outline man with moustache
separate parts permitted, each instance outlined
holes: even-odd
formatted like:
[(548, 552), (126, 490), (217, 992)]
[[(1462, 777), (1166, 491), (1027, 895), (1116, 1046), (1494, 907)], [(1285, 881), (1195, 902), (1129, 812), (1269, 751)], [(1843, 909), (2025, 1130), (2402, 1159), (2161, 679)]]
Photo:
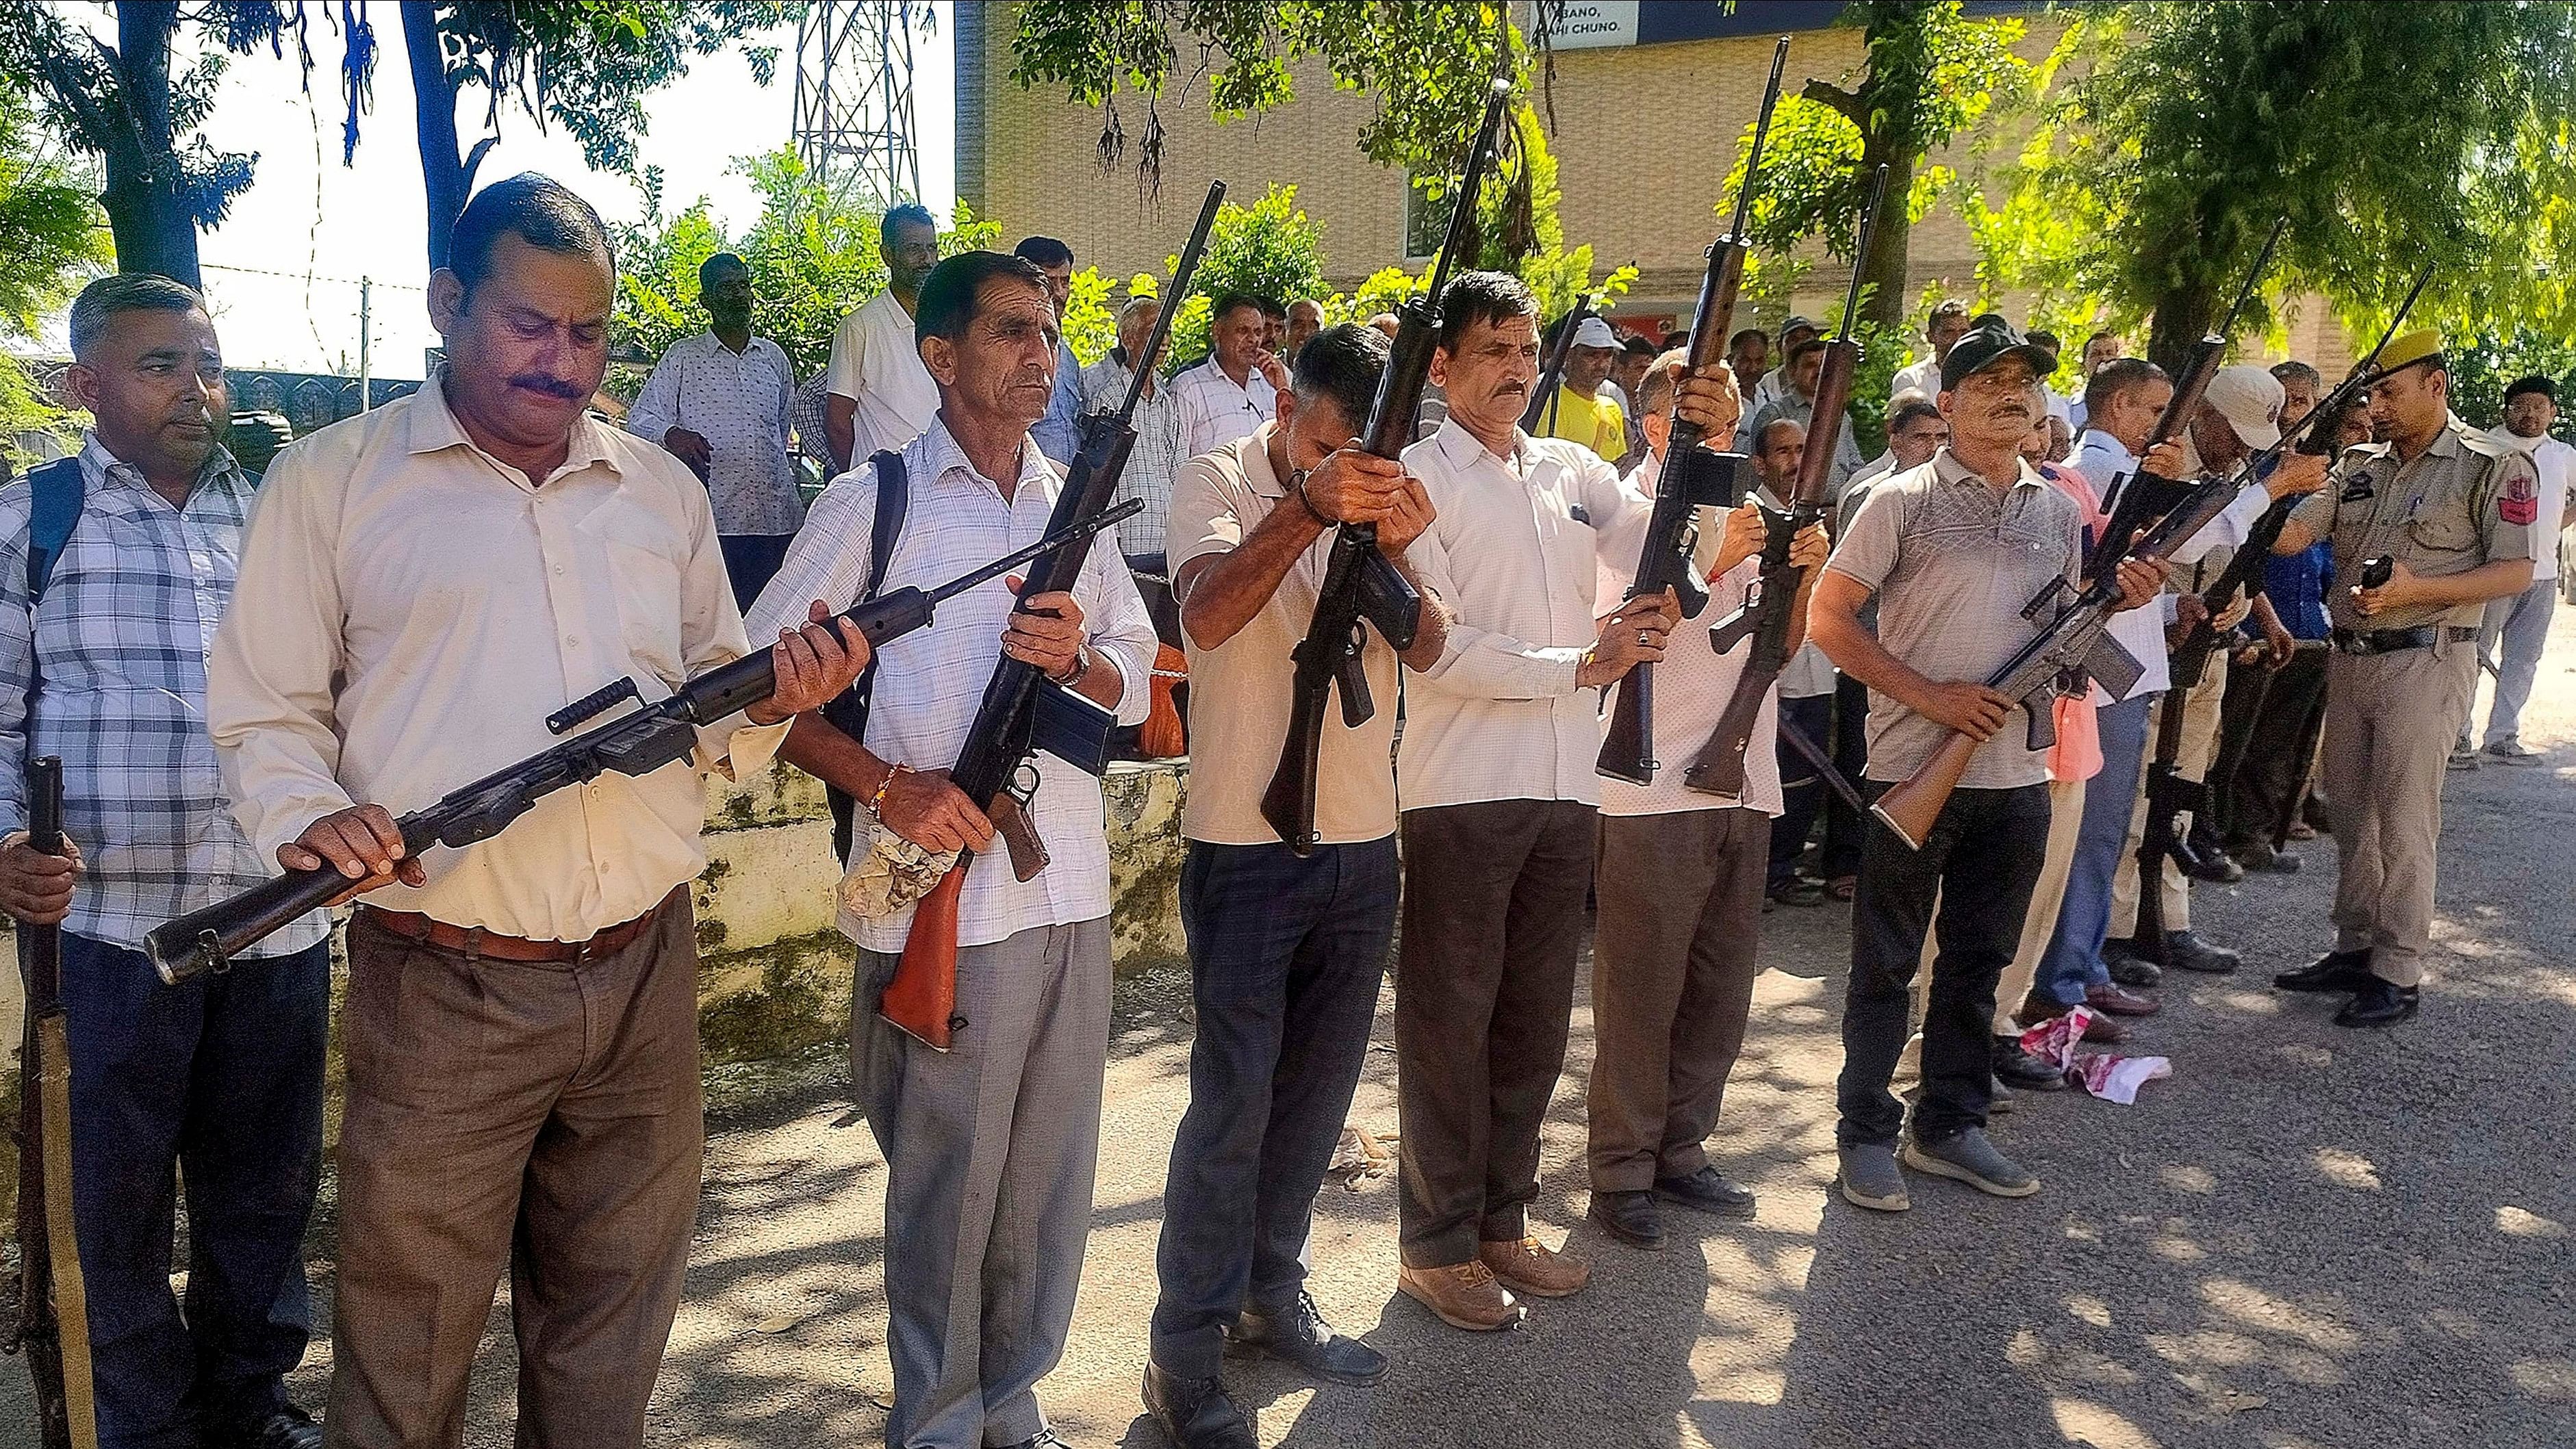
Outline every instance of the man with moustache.
[(1575, 442), (1615, 465), (1625, 454), (1625, 426), (1619, 403), (1600, 394), (1621, 352), (1618, 336), (1605, 319), (1585, 316), (1567, 351), (1558, 393), (1541, 415), (1542, 436)]
[(827, 372), (826, 431), (834, 470), (845, 471), (880, 448), (897, 447), (926, 429), (937, 404), (937, 393), (912, 346), (913, 315), (920, 286), (939, 258), (937, 221), (924, 206), (910, 202), (887, 210), (879, 225), (881, 253), (888, 272), (886, 289), (846, 317), (835, 333)]
[(1931, 351), (1929, 356), (1914, 361), (1894, 374), (1890, 384), (1890, 397), (1910, 390), (1929, 397), (1941, 391), (1942, 367), (1950, 350), (1971, 327), (1970, 309), (1966, 303), (1951, 297), (1936, 304), (1927, 316), (1925, 338)]
[[(1324, 1381), (1367, 1386), (1384, 1376), (1385, 1356), (1333, 1329), (1304, 1287), (1311, 1213), (1364, 1060), (1398, 906), (1393, 759), (1398, 656), (1373, 629), (1360, 640), (1360, 663), (1380, 708), (1357, 728), (1328, 711), (1318, 754), (1315, 848), (1303, 856), (1283, 844), (1260, 810), (1292, 714), (1293, 652), (1307, 633), (1339, 522), (1374, 523), (1383, 556), (1405, 571), (1408, 545), (1432, 519), (1427, 494), (1399, 463), (1345, 446), (1363, 430), (1389, 356), (1385, 338), (1348, 324), (1321, 331), (1301, 348), (1276, 421), (1183, 467), (1173, 495), (1171, 532), (1192, 676), (1190, 785), (1181, 828), (1188, 844), (1179, 887), (1195, 1010), (1190, 1099), (1170, 1156), (1157, 1261), (1160, 1284), (1143, 1395), (1150, 1416), (1179, 1449), (1252, 1445), (1251, 1429), (1219, 1378), (1226, 1339), (1258, 1347)], [(1442, 654), (1446, 623), (1436, 598), (1426, 598), (1408, 661), (1427, 666)]]
[[(1837, 1130), (1840, 1193), (1857, 1207), (1898, 1212), (1911, 1205), (1897, 1149), (1906, 1112), (1887, 1087), (1908, 1035), (1908, 988), (1928, 931), (1939, 937), (1924, 1025), (1922, 1096), (1903, 1150), (1903, 1164), (2009, 1198), (2036, 1193), (2039, 1181), (1986, 1139), (1994, 987), (2017, 946), (2051, 823), (2045, 753), (2027, 749), (2018, 706), (1981, 682), (2035, 634), (2020, 605), (2054, 581), (2075, 582), (2083, 564), (2081, 511), (2026, 464), (2020, 450), (2044, 415), (2040, 379), (2049, 357), (1998, 321), (1970, 330), (1947, 351), (1939, 400), (1952, 436), (1931, 462), (1874, 486), (1841, 539), (1810, 606), (1810, 630), (1837, 664), (1873, 691), (1868, 789), (1874, 796), (1918, 770), (1954, 731), (1981, 741), (1978, 751), (1919, 850), (1873, 818), (1856, 898)], [(2163, 566), (2125, 560), (2119, 568), (2123, 609), (2151, 600)], [(1875, 634), (1861, 624), (1859, 610), (1875, 597), (1880, 606)]]
[(1268, 326), (1264, 299), (1238, 292), (1217, 297), (1210, 313), (1211, 354), (1204, 362), (1175, 374), (1170, 383), (1181, 409), (1184, 456), (1196, 457), (1249, 434), (1274, 414), (1277, 391), (1288, 383), (1288, 375), (1268, 346)]
[(704, 485), (667, 452), (585, 416), (605, 369), (615, 275), (607, 232), (589, 205), (556, 182), (527, 173), (488, 186), (465, 206), (427, 298), (447, 362), (422, 390), (291, 444), (269, 471), (243, 547), (240, 583), (209, 660), (208, 721), (236, 812), (254, 846), (288, 870), (337, 869), (363, 897), (348, 927), (347, 1106), (338, 1149), (340, 1230), (327, 1443), (361, 1449), (457, 1443), (469, 1377), (500, 1272), (511, 1270), (521, 1438), (571, 1449), (636, 1447), (682, 1285), (699, 1181), (703, 1132), (696, 1026), (696, 947), (687, 886), (703, 869), (704, 773), (763, 766), (792, 718), (846, 689), (869, 655), (863, 640), (816, 623), (776, 635), (777, 694), (744, 715), (700, 728), (698, 758), (550, 794), (494, 838), (420, 859), (405, 852), (394, 816), (556, 743), (545, 717), (623, 677), (650, 699), (746, 653)]
[[(1782, 803), (1771, 822), (1765, 894), (1772, 903), (1802, 907), (1821, 906), (1827, 884), (1798, 868), (1825, 803), (1825, 778), (1800, 750), (1775, 734), (1774, 767)], [(1838, 676), (1830, 660), (1810, 642), (1796, 649), (1775, 685), (1778, 720), (1821, 746), (1833, 739), (1832, 716)], [(1804, 426), (1792, 418), (1774, 417), (1760, 429), (1753, 454), (1759, 500), (1777, 512), (1787, 512), (1807, 440)], [(1857, 859), (1826, 861), (1825, 874), (1836, 877), (1856, 873)]]
[[(1803, 435), (1814, 433), (1814, 402), (1826, 345), (1820, 335), (1810, 335), (1791, 345), (1776, 378), (1780, 386), (1772, 400), (1757, 405), (1737, 433), (1737, 448), (1750, 456), (1762, 432), (1775, 420), (1785, 419), (1798, 423)], [(1862, 455), (1847, 415), (1831, 434), (1834, 462), (1828, 474), (1829, 495), (1838, 497), (1862, 467)]]
[[(1052, 397), (1046, 414), (1031, 431), (1043, 454), (1061, 468), (1069, 468), (1079, 447), (1082, 367), (1059, 335)], [(1036, 235), (1023, 239), (1012, 253), (1036, 265), (1043, 276), (1061, 328), (1076, 260), (1072, 247), (1056, 237)]]
[[(161, 275), (122, 272), (90, 283), (71, 306), (69, 396), (93, 418), (80, 449), (0, 491), (0, 907), (22, 924), (61, 926), (61, 987), (71, 1051), (71, 1198), (85, 1298), (98, 1444), (114, 1449), (206, 1444), (216, 1449), (314, 1449), (322, 1433), (288, 1398), (284, 1377), (301, 1362), (311, 1329), (302, 1242), (318, 1184), (329, 1002), (329, 919), (317, 910), (273, 934), (233, 971), (166, 987), (139, 948), (147, 930), (262, 883), (270, 875), (228, 809), (204, 718), (206, 640), (229, 602), (253, 485), (218, 439), (227, 399), (218, 339), (200, 296)], [(26, 759), (50, 754), (63, 761), (63, 853), (40, 854), (27, 841)], [(184, 1167), (192, 1272), (184, 1308), (170, 1286), (176, 1188)]]
[(1301, 297), (1291, 301), (1286, 308), (1286, 328), (1283, 340), (1283, 360), (1290, 363), (1324, 327), (1322, 305), (1313, 299)]
[(1736, 332), (1729, 340), (1727, 360), (1741, 394), (1749, 398), (1758, 394), (1770, 371), (1770, 337), (1759, 327), (1747, 327)]
[[(1025, 809), (1050, 858), (1031, 879), (1018, 880), (980, 807), (947, 779), (1001, 655), (1022, 661), (1132, 725), (1144, 718), (1156, 638), (1128, 571), (1104, 548), (1092, 549), (1071, 587), (1015, 602), (1009, 581), (995, 580), (943, 604), (931, 625), (888, 644), (860, 739), (819, 717), (800, 718), (780, 754), (861, 801), (872, 826), (854, 850), (836, 924), (859, 947), (852, 993), (852, 1062), (857, 1098), (887, 1161), (885, 1272), (894, 1396), (885, 1438), (898, 1449), (1056, 1446), (1034, 1388), (1060, 1361), (1069, 1330), (1090, 1217), (1110, 1008), (1109, 855), (1101, 785), (1080, 770), (1043, 759)], [(899, 451), (904, 521), (877, 591), (935, 584), (1042, 538), (1064, 482), (1029, 435), (1051, 403), (1058, 333), (1044, 273), (1027, 259), (976, 250), (941, 261), (924, 282), (917, 313), (918, 349), (941, 394), (933, 426)], [(957, 907), (955, 1037), (950, 1051), (934, 1049), (888, 1022), (875, 1010), (898, 968), (916, 908), (867, 905), (859, 877), (897, 839), (932, 853), (974, 848)], [(845, 609), (868, 591), (881, 465), (873, 461), (828, 487), (752, 619), (764, 632), (802, 613), (808, 597)]]
[[(2346, 452), (2339, 487), (2312, 492), (2291, 514), (2273, 550), (2286, 557), (2321, 539), (2332, 544), (2337, 586), (2327, 598), (2333, 630), (2322, 757), (2339, 861), (2333, 949), (2310, 966), (2274, 977), (2279, 990), (2353, 993), (2334, 1021), (2348, 1027), (2392, 1025), (2417, 1014), (2423, 957), (2430, 943), (2445, 755), (2468, 713), (2477, 676), (2476, 633), (2487, 604), (2528, 590), (2539, 549), (2539, 476), (2530, 457), (2470, 432), (2450, 414), (2449, 372), (2440, 334), (2427, 328), (2393, 339), (2382, 351), (2368, 406), (2373, 428), (2389, 440)], [(2394, 562), (2387, 581), (2365, 583), (2364, 563), (2384, 555)]]
[[(1436, 515), (1406, 556), (1449, 619), (1439, 659), (1411, 673), (1398, 773), (1406, 881), (1396, 1003), (1403, 1185), (1399, 1287), (1455, 1328), (1507, 1328), (1525, 1314), (1516, 1294), (1558, 1298), (1581, 1290), (1590, 1272), (1581, 1260), (1543, 1245), (1526, 1220), (1537, 1191), (1538, 1131), (1562, 1063), (1597, 822), (1598, 691), (1660, 654), (1679, 607), (1669, 592), (1610, 608), (1596, 596), (1601, 560), (1637, 557), (1653, 506), (1586, 447), (1524, 434), (1518, 426), (1539, 373), (1538, 305), (1526, 287), (1505, 273), (1464, 272), (1445, 288), (1429, 379), (1446, 392), (1449, 413), (1434, 435), (1404, 450), (1405, 467), (1422, 481)], [(1703, 427), (1724, 428), (1735, 402), (1721, 366), (1684, 384), (1679, 407)]]
[(1136, 435), (1119, 478), (1115, 501), (1143, 500), (1145, 509), (1117, 525), (1118, 547), (1134, 577), (1162, 643), (1181, 648), (1182, 634), (1165, 558), (1165, 532), (1175, 478), (1185, 460), (1180, 406), (1159, 372), (1160, 357), (1136, 360), (1159, 320), (1162, 305), (1155, 297), (1134, 296), (1125, 303), (1117, 317), (1118, 342), (1106, 357), (1082, 373), (1080, 414), (1087, 417), (1116, 412), (1123, 405), (1140, 367), (1146, 376), (1129, 424)]

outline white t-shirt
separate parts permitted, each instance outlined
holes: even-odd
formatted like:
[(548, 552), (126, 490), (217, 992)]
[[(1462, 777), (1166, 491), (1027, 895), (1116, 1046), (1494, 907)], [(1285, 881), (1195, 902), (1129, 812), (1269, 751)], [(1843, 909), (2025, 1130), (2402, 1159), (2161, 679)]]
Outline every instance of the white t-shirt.
[(2571, 485), (2576, 485), (2576, 448), (2554, 437), (2523, 438), (2501, 424), (2487, 432), (2486, 437), (2497, 444), (2523, 452), (2532, 458), (2541, 480), (2533, 533), (2541, 545), (2535, 549), (2534, 582), (2558, 577), (2559, 536)]
[(855, 402), (850, 467), (857, 468), (876, 450), (901, 449), (930, 428), (939, 404), (937, 388), (919, 357), (914, 320), (889, 290), (854, 310), (837, 328), (827, 370), (828, 392)]

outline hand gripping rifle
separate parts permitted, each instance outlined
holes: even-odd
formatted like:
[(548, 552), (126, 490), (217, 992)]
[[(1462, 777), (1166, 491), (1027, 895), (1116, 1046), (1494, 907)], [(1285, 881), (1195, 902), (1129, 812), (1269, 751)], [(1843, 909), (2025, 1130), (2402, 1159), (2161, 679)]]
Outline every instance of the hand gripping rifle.
[[(1686, 617), (1697, 618), (1707, 605), (1705, 582), (1694, 577), (1691, 561), (1696, 544), (1695, 512), (1702, 506), (1734, 508), (1747, 489), (1748, 457), (1708, 446), (1699, 427), (1675, 413), (1647, 534), (1627, 600), (1674, 590)], [(1780, 39), (1749, 150), (1730, 230), (1712, 243), (1692, 324), (1687, 364), (1692, 372), (1724, 358), (1727, 326), (1734, 309), (1749, 249), (1750, 208), (1768, 126), (1779, 96), (1789, 39)], [(1617, 682), (1603, 745), (1596, 758), (1596, 773), (1640, 785), (1650, 784), (1658, 764), (1653, 755), (1653, 664), (1641, 661)]]
[[(2079, 669), (2116, 698), (2126, 696), (2142, 672), (2140, 664), (2103, 631), (2120, 598), (2115, 569), (2102, 569), (2070, 599), (2064, 580), (2051, 581), (2023, 610), (2024, 618), (2048, 617), (2036, 636), (1986, 680), (1987, 687), (2022, 705), (2028, 713), (2028, 748), (2045, 749), (2055, 742), (2051, 705), (2070, 669)], [(2376, 360), (2397, 325), (2393, 319), (2388, 332), (2350, 377), (2276, 443), (2247, 460), (2235, 475), (2197, 485), (2122, 556), (2145, 560), (2163, 560), (2229, 507), (2246, 481), (2263, 476), (2283, 454), (2374, 380)], [(1881, 795), (1872, 812), (1910, 847), (1920, 847), (1977, 750), (1978, 740), (1953, 731), (1922, 768)], [(2142, 910), (2153, 878), (2141, 881)]]
[[(97, 1449), (84, 1283), (75, 1235), (71, 1149), (71, 1066), (67, 1019), (60, 993), (60, 927), (19, 922), (15, 927), (25, 1001), (21, 1055), (17, 1219), (20, 1318), (8, 1347), (25, 1352), (34, 1387), (39, 1441), (47, 1449)], [(62, 767), (58, 757), (30, 758), (25, 768), (29, 847), (42, 855), (62, 855)]]
[[(549, 732), (561, 735), (632, 699), (642, 707), (454, 791), (395, 822), (407, 855), (418, 856), (434, 845), (461, 847), (494, 837), (548, 794), (612, 772), (637, 778), (694, 754), (699, 730), (766, 700), (776, 691), (773, 651), (761, 649), (687, 681), (669, 696), (644, 704), (633, 678), (622, 678), (547, 717)], [(222, 902), (158, 926), (145, 937), (144, 950), (166, 983), (175, 984), (226, 965), (234, 955), (348, 890), (350, 879), (328, 866), (282, 875)], [(832, 623), (854, 629), (874, 648), (930, 624), (937, 605), (1023, 565), (1079, 544), (1099, 529), (1142, 508), (1133, 501), (1108, 514), (1076, 521), (1023, 549), (926, 592), (916, 586), (894, 590), (840, 614)]]
[(1563, 376), (1576, 331), (1598, 310), (1598, 297), (1594, 294), (1579, 294), (1573, 307), (1561, 322), (1519, 425), (1523, 432), (1537, 437), (1553, 427), (1563, 387)]
[[(1027, 809), (1039, 784), (1034, 754), (1043, 751), (1096, 777), (1105, 770), (1114, 714), (1075, 691), (1046, 679), (1038, 666), (1005, 655), (998, 660), (948, 780), (991, 820), (1007, 850), (1016, 879), (1031, 880), (1049, 861)], [(1090, 418), (1047, 527), (1051, 535), (1081, 530), (1070, 546), (1051, 552), (1028, 570), (1017, 607), (1041, 594), (1073, 588), (1102, 519), (1119, 511), (1110, 505), (1136, 437), (1133, 421), (1154, 358), (1159, 356), (1191, 282), (1226, 190), (1222, 181), (1212, 183), (1171, 281), (1168, 305), (1139, 355), (1135, 377), (1119, 411)], [(963, 884), (975, 854), (961, 849), (953, 866), (916, 906), (899, 964), (876, 1009), (886, 1021), (936, 1050), (945, 1051), (964, 1020), (955, 1013), (959, 915)]]
[(1796, 536), (1828, 513), (1835, 451), (1831, 445), (1846, 406), (1850, 383), (1862, 351), (1853, 334), (1862, 287), (1862, 259), (1868, 257), (1878, 211), (1885, 199), (1887, 167), (1880, 166), (1859, 223), (1854, 268), (1839, 336), (1826, 348), (1818, 379), (1808, 436), (1821, 442), (1804, 452), (1786, 513), (1763, 509), (1766, 534), (1759, 578), (1742, 607), (1710, 628), (1712, 648), (1723, 655), (1749, 635), (1755, 642), (1716, 728), (1685, 772), (1685, 787), (1700, 793), (1740, 799), (1744, 788), (1746, 754), (1761, 707), (1791, 657), (1787, 636), (1805, 571), (1789, 561)]
[[(1294, 678), (1290, 721), (1280, 758), (1260, 805), (1264, 819), (1297, 856), (1310, 855), (1317, 842), (1314, 820), (1327, 693), (1338, 686), (1345, 727), (1356, 728), (1374, 716), (1374, 705), (1363, 669), (1364, 621), (1373, 625), (1398, 653), (1413, 646), (1422, 606), (1418, 592), (1379, 552), (1375, 524), (1338, 524), (1309, 629), (1293, 652)], [(1412, 437), (1440, 326), (1440, 300), (1452, 271), (1470, 262), (1477, 197), (1494, 160), (1511, 93), (1509, 81), (1493, 80), (1428, 285), (1400, 308), (1398, 331), (1364, 430), (1361, 448), (1377, 457), (1396, 460)]]
[[(2173, 394), (2139, 453), (2141, 458), (2156, 446), (2186, 432), (2222, 359), (2235, 321), (2255, 291), (2288, 221), (2286, 216), (2277, 221), (2234, 300), (2216, 328), (2198, 341), (2173, 383)], [(2134, 476), (2112, 478), (2101, 502), (2110, 519), (2100, 538), (2096, 539), (2086, 572), (2093, 577), (2103, 576), (2126, 552), (2126, 541), (2149, 523), (2171, 511), (2193, 491), (2193, 484), (2146, 472), (2143, 466)]]

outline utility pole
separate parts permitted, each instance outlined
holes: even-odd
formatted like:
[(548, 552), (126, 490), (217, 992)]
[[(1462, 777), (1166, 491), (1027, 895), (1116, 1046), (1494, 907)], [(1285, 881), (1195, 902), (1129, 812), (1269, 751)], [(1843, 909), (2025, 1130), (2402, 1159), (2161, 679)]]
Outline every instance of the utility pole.
[(363, 414), (371, 409), (370, 355), (371, 333), (370, 319), (371, 305), (371, 278), (363, 274), (360, 280), (361, 294), (359, 314), (360, 337), (358, 341), (358, 354), (359, 412)]

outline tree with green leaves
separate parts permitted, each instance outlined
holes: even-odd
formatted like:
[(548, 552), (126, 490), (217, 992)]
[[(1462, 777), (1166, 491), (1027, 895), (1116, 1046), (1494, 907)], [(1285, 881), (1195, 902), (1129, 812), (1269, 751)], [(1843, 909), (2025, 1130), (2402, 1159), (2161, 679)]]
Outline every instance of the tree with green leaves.
[[(1978, 123), (1998, 97), (2027, 85), (2031, 66), (2013, 51), (2028, 31), (2019, 18), (1968, 19), (1957, 0), (1869, 0), (1849, 6), (1838, 23), (1863, 28), (1865, 56), (1860, 73), (1838, 84), (1811, 78), (1797, 95), (1784, 96), (1773, 117), (1752, 212), (1753, 240), (1766, 252), (1783, 259), (1808, 238), (1821, 235), (1832, 253), (1848, 259), (1876, 167), (1888, 167), (1890, 204), (1905, 208), (1876, 229), (1870, 255), (1856, 260), (1864, 278), (1863, 318), (1897, 328), (1908, 322), (1909, 229), (1929, 210), (1949, 178), (1945, 168), (1925, 166), (1925, 156)], [(1744, 179), (1741, 147), (1718, 210), (1729, 214)]]
[[(112, 8), (113, 42), (89, 28), (84, 13), (34, 0), (0, 0), (0, 75), (25, 78), (43, 98), (46, 118), (72, 147), (100, 163), (101, 195), (121, 269), (154, 272), (200, 287), (197, 232), (220, 225), (233, 199), (250, 187), (256, 153), (220, 152), (196, 132), (210, 112), (229, 58), (265, 44), (279, 51), (290, 37), (309, 62), (303, 11), (290, 3), (244, 3), (183, 8), (173, 3), (122, 0)], [(210, 47), (181, 68), (174, 44), (183, 30)]]
[[(87, 276), (111, 266), (114, 256), (94, 198), (97, 176), (38, 128), (29, 96), (17, 86), (0, 80), (0, 255), (11, 259), (0, 271), (0, 335), (32, 340), (44, 317), (67, 302)], [(12, 357), (0, 351), (0, 450), (20, 433), (62, 430), (70, 416), (51, 404)]]
[[(686, 75), (689, 57), (713, 54), (745, 34), (782, 23), (795, 8), (778, 0), (571, 0), (538, 6), (501, 0), (402, 0), (403, 45), (414, 88), (417, 139), (427, 200), (427, 246), (431, 268), (445, 267), (452, 225), (471, 194), (480, 164), (499, 138), (504, 113), (515, 109), (540, 126), (559, 124), (578, 142), (591, 169), (635, 175), (646, 122), (641, 97)], [(464, 150), (456, 110), (469, 92), (479, 92), (484, 102), (478, 137)], [(778, 51), (764, 46), (746, 52), (757, 79), (765, 86), (774, 74)], [(350, 70), (360, 70), (354, 46)]]
[(2385, 318), (2425, 261), (2435, 270), (2415, 319), (2469, 333), (2576, 335), (2576, 212), (2576, 8), (2565, 4), (2387, 5), (2345, 0), (2225, 1), (2096, 6), (2087, 14), (2106, 34), (2100, 59), (2042, 99), (2032, 140), (1992, 178), (1996, 214), (2023, 224), (1999, 229), (1995, 258), (2008, 281), (2099, 299), (2118, 323), (2152, 317), (2149, 356), (2171, 363), (2213, 323), (2276, 218), (2289, 221), (2269, 293), (2321, 290), (2347, 322), (2366, 329)]

